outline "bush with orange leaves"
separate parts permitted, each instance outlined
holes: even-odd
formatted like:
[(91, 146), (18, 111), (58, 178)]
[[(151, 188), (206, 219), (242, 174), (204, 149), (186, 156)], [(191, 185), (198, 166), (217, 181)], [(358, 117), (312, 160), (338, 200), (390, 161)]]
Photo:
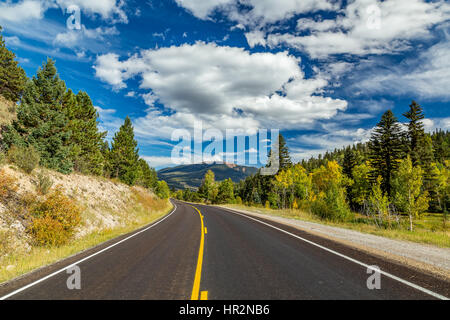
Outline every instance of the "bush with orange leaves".
[(60, 188), (57, 188), (42, 201), (40, 201), (33, 205), (30, 211), (31, 219), (31, 223), (27, 231), (32, 235), (37, 245), (44, 246), (60, 246), (66, 244), (74, 234), (76, 227), (81, 223), (81, 213), (79, 208), (74, 201), (63, 194)]
[(16, 179), (13, 177), (7, 174), (3, 168), (1, 171), (0, 169), (0, 201), (5, 201), (10, 198), (11, 198), (14, 193), (16, 192), (17, 188)]

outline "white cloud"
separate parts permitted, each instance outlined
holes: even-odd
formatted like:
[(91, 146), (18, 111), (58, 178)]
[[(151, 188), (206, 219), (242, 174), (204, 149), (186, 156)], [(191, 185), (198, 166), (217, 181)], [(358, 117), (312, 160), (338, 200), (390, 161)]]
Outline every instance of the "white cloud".
[(56, 0), (56, 2), (61, 8), (66, 9), (73, 5), (79, 6), (82, 11), (88, 14), (93, 15), (98, 15), (104, 20), (109, 20), (115, 22), (127, 23), (128, 19), (125, 12), (123, 8), (126, 1), (120, 0), (60, 0)]
[[(335, 7), (332, 1), (322, 0), (279, 0), (275, 1), (271, 0), (211, 0), (207, 1), (201, 0), (175, 0), (179, 5), (189, 10), (195, 16), (201, 19), (208, 19), (217, 11), (227, 15), (229, 19), (238, 23), (237, 25), (254, 27), (258, 25), (261, 26), (290, 18), (295, 14), (304, 13), (321, 10), (329, 10)], [(244, 5), (250, 8), (249, 10), (239, 10), (238, 5)]]
[[(322, 96), (322, 90), (327, 84), (326, 80), (320, 78), (306, 79), (299, 65), (300, 60), (284, 52), (276, 53), (250, 53), (244, 49), (199, 42), (196, 44), (142, 51), (140, 55), (136, 55), (122, 61), (114, 54), (99, 56), (95, 66), (96, 76), (118, 89), (126, 88), (126, 80), (136, 76), (141, 78), (141, 89), (148, 92), (143, 96), (150, 107), (146, 118), (137, 119), (136, 126), (152, 132), (160, 132), (166, 135), (174, 128), (192, 126), (195, 120), (201, 120), (209, 125), (220, 129), (233, 128), (257, 128), (262, 126), (268, 128), (292, 128), (304, 124), (310, 124), (319, 119), (328, 119), (337, 114), (338, 110), (345, 110), (348, 102)], [(172, 112), (162, 113), (152, 107), (157, 100)]]
[(431, 37), (430, 28), (450, 19), (450, 5), (444, 1), (428, 2), (421, 0), (403, 0), (376, 2), (379, 12), (379, 25), (377, 25), (377, 17), (373, 10), (374, 0), (356, 0), (351, 2), (339, 13), (335, 19), (324, 20), (302, 19), (298, 20), (298, 32), (309, 31), (305, 34), (270, 34), (267, 39), (269, 46), (277, 46), (283, 44), (305, 51), (315, 58), (323, 58), (333, 54), (354, 54), (358, 55), (392, 53), (410, 48), (410, 40), (425, 39)]
[(325, 132), (310, 134), (305, 134), (289, 139), (288, 144), (293, 147), (290, 148), (293, 160), (298, 161), (315, 157), (328, 151), (331, 151), (351, 145), (359, 143), (363, 143), (369, 141), (373, 129), (364, 129), (360, 128), (356, 129), (342, 129), (330, 130), (333, 128), (330, 128)]
[(446, 117), (444, 118), (427, 118), (422, 121), (423, 122), (425, 131), (429, 132), (433, 132), (437, 129), (448, 130), (450, 130), (450, 117)]
[[(348, 54), (359, 55), (393, 53), (411, 48), (410, 40), (425, 39), (432, 37), (429, 29), (450, 19), (450, 5), (444, 0), (433, 1), (417, 0), (400, 0), (390, 1), (368, 0), (351, 0), (347, 2), (320, 0), (240, 0), (219, 0), (213, 1), (191, 0), (177, 0), (178, 4), (186, 8), (200, 19), (207, 19), (212, 17), (214, 12), (218, 11), (225, 15), (228, 19), (237, 23), (240, 28), (250, 30), (245, 34), (250, 47), (260, 44), (275, 47), (284, 45), (306, 52), (314, 58), (324, 58), (330, 55), (339, 54)], [(284, 23), (297, 14), (313, 14), (313, 18), (300, 18), (297, 22), (297, 32), (275, 32), (276, 28), (283, 30), (276, 22)], [(329, 18), (324, 19), (322, 13), (316, 14), (320, 11), (328, 12)], [(248, 10), (239, 9), (240, 5), (247, 5)]]
[(450, 99), (450, 41), (444, 40), (421, 53), (418, 58), (406, 59), (403, 63), (391, 66), (388, 70), (381, 71), (376, 69), (370, 68), (361, 73), (353, 87), (369, 94), (374, 93), (387, 93), (395, 95), (404, 94), (411, 94), (418, 95), (425, 98), (433, 98)]
[(128, 20), (123, 7), (126, 3), (122, 0), (39, 0), (24, 0), (17, 2), (8, 1), (0, 3), (0, 21), (5, 21), (22, 22), (27, 20), (42, 19), (46, 11), (51, 8), (56, 8), (58, 7), (64, 10), (73, 5), (78, 6), (82, 12), (93, 16), (97, 15), (103, 19), (113, 22), (118, 22), (127, 23)]
[(105, 40), (105, 36), (117, 35), (119, 33), (116, 27), (110, 27), (104, 28), (100, 27), (93, 29), (87, 29), (83, 24), (80, 30), (71, 30), (57, 34), (55, 39), (53, 43), (57, 45), (70, 48), (91, 47), (89, 41), (90, 40), (95, 40), (95, 42), (101, 41)]
[(41, 19), (48, 6), (42, 1), (32, 0), (22, 0), (24, 1), (14, 3), (10, 1), (0, 3), (0, 21), (6, 21), (19, 22), (25, 20)]

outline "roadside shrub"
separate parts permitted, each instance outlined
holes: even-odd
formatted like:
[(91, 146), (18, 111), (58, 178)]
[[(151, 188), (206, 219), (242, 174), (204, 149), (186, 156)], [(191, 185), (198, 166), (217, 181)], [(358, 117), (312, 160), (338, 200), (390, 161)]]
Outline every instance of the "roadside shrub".
[(64, 228), (60, 222), (48, 216), (34, 219), (29, 229), (37, 245), (44, 246), (59, 246), (65, 244), (67, 241), (67, 234), (64, 229)]
[(39, 165), (40, 157), (38, 152), (33, 146), (23, 147), (12, 146), (8, 153), (8, 157), (10, 161), (16, 165), (25, 172), (29, 174)]
[(311, 212), (322, 219), (342, 221), (350, 220), (354, 216), (345, 200), (345, 194), (341, 188), (337, 187), (332, 187), (324, 193), (321, 193), (317, 199), (311, 203)]
[(4, 169), (0, 171), (0, 200), (4, 201), (12, 196), (13, 194), (17, 189), (16, 179), (13, 177), (7, 174)]
[(73, 200), (64, 195), (59, 188), (49, 194), (44, 201), (39, 202), (32, 207), (30, 212), (32, 219), (31, 225), (28, 230), (35, 240), (36, 244), (43, 246), (59, 246), (68, 242), (73, 235), (77, 226), (81, 223), (81, 214), (80, 210)]
[(37, 178), (38, 178), (37, 184), (38, 190), (42, 195), (46, 195), (49, 191), (53, 185), (53, 182), (49, 175), (45, 173), (45, 172), (41, 170), (38, 174)]

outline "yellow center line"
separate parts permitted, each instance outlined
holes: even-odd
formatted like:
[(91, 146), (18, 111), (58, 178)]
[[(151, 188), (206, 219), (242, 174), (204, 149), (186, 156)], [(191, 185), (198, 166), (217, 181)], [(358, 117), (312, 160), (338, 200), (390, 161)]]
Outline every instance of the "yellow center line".
[(200, 296), (200, 300), (208, 300), (208, 291), (202, 291)]
[[(192, 206), (199, 214), (201, 221), (201, 234), (200, 247), (199, 251), (197, 264), (195, 276), (193, 288), (191, 298), (191, 300), (199, 300), (200, 290), (201, 275), (203, 258), (204, 246), (204, 239), (205, 229), (203, 219), (203, 217), (201, 213), (196, 207)], [(201, 295), (201, 300), (207, 300), (207, 292), (203, 291)]]

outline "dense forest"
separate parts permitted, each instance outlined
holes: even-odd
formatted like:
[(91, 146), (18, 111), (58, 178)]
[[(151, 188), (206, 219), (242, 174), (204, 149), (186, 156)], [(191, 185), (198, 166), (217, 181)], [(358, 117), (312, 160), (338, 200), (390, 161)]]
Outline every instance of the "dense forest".
[(144, 160), (140, 157), (131, 120), (127, 117), (118, 132), (114, 135), (111, 145), (105, 140), (107, 132), (101, 132), (98, 127), (98, 114), (88, 93), (81, 91), (75, 94), (59, 76), (54, 60), (48, 59), (31, 79), (28, 79), (23, 69), (18, 65), (13, 52), (6, 48), (2, 35), (0, 33), (0, 95), (16, 104), (14, 121), (0, 127), (0, 159), (8, 159), (29, 173), (38, 165), (67, 174), (73, 171), (88, 175), (101, 176), (118, 180), (131, 186), (138, 185), (155, 191), (160, 197), (168, 198), (170, 194), (167, 184), (157, 179), (156, 171)]
[(430, 134), (425, 132), (423, 122), (425, 117), (421, 106), (413, 100), (407, 111), (403, 115), (408, 121), (406, 126), (402, 125), (390, 109), (385, 112), (373, 132), (369, 142), (356, 144), (342, 149), (338, 149), (296, 164), (292, 163), (288, 147), (282, 135), (278, 138), (280, 150), (279, 155), (280, 170), (276, 176), (253, 175), (237, 184), (233, 184), (230, 180), (216, 182), (211, 171), (205, 175), (202, 185), (198, 191), (189, 190), (179, 191), (174, 195), (178, 198), (189, 201), (213, 203), (243, 203), (250, 206), (263, 206), (274, 209), (302, 209), (324, 219), (345, 221), (354, 219), (356, 212), (372, 217), (378, 226), (387, 226), (399, 221), (399, 215), (403, 214), (409, 216), (409, 228), (413, 230), (413, 220), (419, 217), (426, 212), (439, 212), (443, 214), (444, 227), (450, 200), (449, 177), (450, 161), (450, 132), (438, 130)]

